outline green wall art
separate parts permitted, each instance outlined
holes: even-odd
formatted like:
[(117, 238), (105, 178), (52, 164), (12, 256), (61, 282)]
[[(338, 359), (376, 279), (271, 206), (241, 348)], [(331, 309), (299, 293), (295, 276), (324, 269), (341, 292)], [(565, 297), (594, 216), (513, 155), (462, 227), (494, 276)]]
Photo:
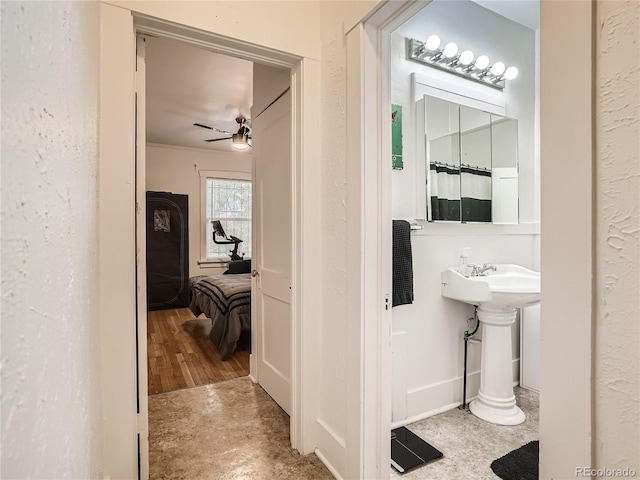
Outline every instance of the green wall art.
[(403, 170), (402, 142), (402, 106), (398, 105), (392, 105), (392, 168), (396, 170)]

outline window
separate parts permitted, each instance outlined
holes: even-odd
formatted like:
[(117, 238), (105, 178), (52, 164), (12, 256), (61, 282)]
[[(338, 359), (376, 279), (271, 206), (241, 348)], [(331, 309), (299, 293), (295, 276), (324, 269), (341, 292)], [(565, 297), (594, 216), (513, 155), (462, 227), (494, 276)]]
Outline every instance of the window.
[(228, 237), (232, 235), (243, 240), (238, 249), (238, 254), (247, 258), (251, 258), (251, 231), (252, 187), (249, 175), (239, 173), (235, 175), (240, 178), (219, 178), (223, 177), (234, 177), (233, 172), (206, 172), (212, 176), (203, 176), (202, 188), (204, 193), (203, 209), (205, 225), (203, 229), (205, 236), (203, 244), (204, 249), (203, 256), (205, 261), (224, 261), (229, 260), (230, 255), (229, 251), (233, 249), (234, 244), (217, 244), (213, 242), (211, 221), (219, 219)]

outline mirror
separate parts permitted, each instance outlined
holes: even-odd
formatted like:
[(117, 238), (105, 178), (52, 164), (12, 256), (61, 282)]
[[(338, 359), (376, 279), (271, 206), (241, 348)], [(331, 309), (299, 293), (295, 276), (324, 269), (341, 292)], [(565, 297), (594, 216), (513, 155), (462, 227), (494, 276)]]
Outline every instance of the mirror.
[(492, 222), (491, 176), (492, 160), (491, 114), (464, 106), (460, 106), (460, 141), (461, 163), (460, 179), (461, 185), (461, 218), (463, 222)]
[(428, 173), (427, 188), (429, 219), (449, 221), (460, 221), (460, 126), (459, 110), (458, 105), (433, 97), (425, 96), (424, 102), (425, 112), (427, 169)]
[(518, 207), (517, 120), (504, 117), (431, 96), (426, 95), (416, 104), (419, 129), (424, 128), (424, 146), (417, 151), (424, 152), (427, 172), (427, 220), (432, 221), (499, 223), (518, 223)]
[(496, 115), (491, 115), (492, 169), (491, 175), (492, 191), (492, 213), (493, 223), (518, 223), (519, 202), (518, 191), (518, 124), (517, 120)]

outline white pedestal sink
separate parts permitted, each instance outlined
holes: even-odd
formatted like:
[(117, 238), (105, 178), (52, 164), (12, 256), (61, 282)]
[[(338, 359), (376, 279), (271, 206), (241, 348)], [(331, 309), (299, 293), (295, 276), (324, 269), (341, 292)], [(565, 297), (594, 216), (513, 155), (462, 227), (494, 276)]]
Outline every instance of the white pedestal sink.
[(495, 265), (496, 271), (488, 271), (485, 275), (465, 277), (452, 267), (442, 273), (442, 296), (478, 306), (478, 317), (482, 325), (481, 375), (478, 398), (470, 403), (470, 409), (472, 413), (482, 419), (495, 424), (508, 425), (516, 425), (525, 421), (525, 415), (516, 404), (512, 383), (512, 355), (511, 326), (515, 321), (518, 308), (537, 304), (540, 299), (540, 273), (518, 265)]

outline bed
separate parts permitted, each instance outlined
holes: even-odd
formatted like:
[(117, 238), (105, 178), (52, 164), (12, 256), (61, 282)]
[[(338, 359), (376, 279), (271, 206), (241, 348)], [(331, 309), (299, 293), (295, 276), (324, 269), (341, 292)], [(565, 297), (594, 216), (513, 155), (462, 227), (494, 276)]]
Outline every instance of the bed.
[(251, 330), (251, 273), (210, 276), (197, 279), (192, 283), (190, 308), (194, 315), (198, 316), (203, 312), (212, 322), (212, 328), (209, 337), (219, 350), (222, 360), (227, 360), (235, 352), (240, 335)]

